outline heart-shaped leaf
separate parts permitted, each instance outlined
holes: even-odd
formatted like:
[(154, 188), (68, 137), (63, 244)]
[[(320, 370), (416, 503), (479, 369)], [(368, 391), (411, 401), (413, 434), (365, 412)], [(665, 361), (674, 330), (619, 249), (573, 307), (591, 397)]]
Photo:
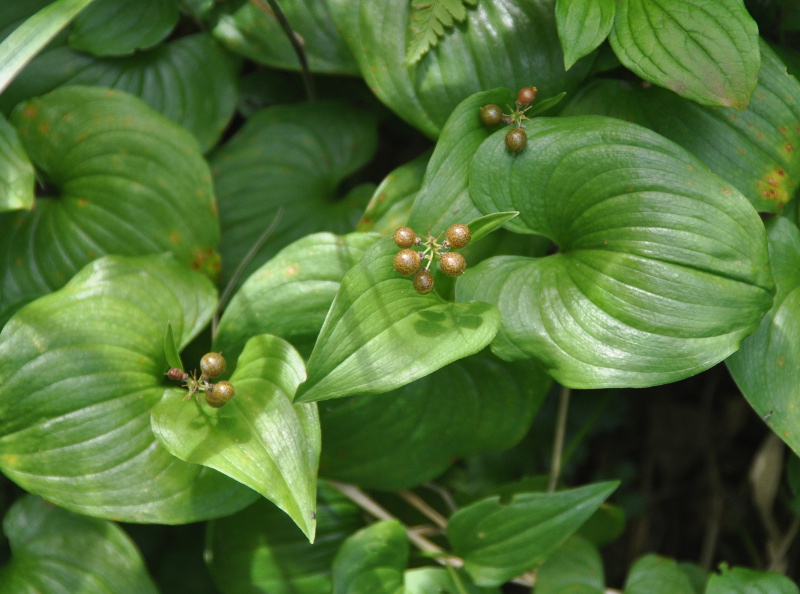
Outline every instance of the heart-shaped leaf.
[(335, 554), (348, 535), (359, 529), (363, 524), (361, 510), (338, 491), (321, 482), (317, 499), (317, 524), (316, 538), (313, 545), (295, 528), (288, 517), (269, 502), (262, 500), (232, 516), (210, 522), (208, 526), (205, 559), (216, 584), (223, 594), (234, 594), (249, 590), (275, 594), (317, 594), (331, 591), (331, 565)]
[(783, 574), (776, 572), (765, 572), (742, 567), (729, 568), (723, 563), (720, 574), (711, 574), (704, 594), (798, 594), (800, 590), (795, 582)]
[(624, 81), (600, 80), (584, 89), (562, 110), (562, 115), (600, 114), (612, 116), (646, 126), (681, 145), (700, 159), (715, 173), (737, 187), (751, 202), (758, 211), (776, 212), (793, 197), (800, 182), (800, 132), (796, 123), (800, 118), (800, 108), (794, 98), (800, 95), (800, 83), (786, 72), (786, 67), (766, 43), (761, 42), (762, 63), (757, 86), (746, 110), (741, 111), (731, 108), (703, 106), (662, 89), (648, 85), (634, 85)]
[(3, 521), (3, 531), (8, 539), (12, 554), (11, 561), (0, 569), (0, 591), (8, 593), (25, 592), (46, 592), (52, 594), (68, 594), (80, 592), (124, 592), (132, 594), (156, 594), (158, 590), (149, 577), (139, 551), (123, 530), (113, 523), (68, 512), (45, 502), (40, 498), (27, 495), (12, 506)]
[(538, 119), (527, 126), (528, 148), (514, 156), (504, 148), (500, 132), (486, 141), (474, 158), (470, 176), (473, 201), (485, 212), (517, 210), (521, 213), (505, 225), (517, 231), (546, 235), (560, 247), (559, 253), (543, 258), (497, 257), (468, 270), (458, 281), (457, 298), (496, 302), (503, 315), (503, 325), (493, 348), (503, 359), (536, 358), (560, 383), (577, 388), (656, 385), (687, 377), (714, 365), (735, 351), (744, 337), (754, 332), (772, 302), (773, 289), (762, 223), (750, 204), (737, 190), (710, 173), (695, 157), (649, 130), (615, 119), (585, 116), (578, 118)]
[(209, 170), (192, 137), (179, 126), (159, 115), (134, 96), (113, 90), (90, 87), (63, 87), (44, 97), (22, 104), (14, 111), (11, 119), (42, 181), (46, 183), (49, 196), (40, 198), (34, 211), (0, 214), (0, 248), (6, 256), (0, 266), (3, 282), (0, 291), (0, 318), (4, 318), (25, 302), (60, 287), (85, 264), (105, 254), (133, 255), (171, 251), (183, 262), (212, 274), (220, 266), (213, 249), (219, 236)]
[(562, 546), (549, 556), (543, 565), (536, 570), (536, 586), (537, 594), (560, 594), (568, 592), (570, 594), (605, 594), (605, 584), (602, 558), (596, 546), (579, 535), (572, 535)]
[(308, 363), (308, 380), (298, 390), (297, 401), (307, 402), (358, 394), (380, 393), (394, 389), (426, 375), (451, 362), (480, 351), (492, 340), (500, 324), (499, 313), (493, 306), (480, 302), (448, 303), (433, 293), (422, 295), (417, 294), (410, 279), (401, 278), (393, 269), (393, 258), (398, 249), (391, 238), (384, 238), (372, 247), (355, 267), (344, 277)]
[(404, 528), (398, 521), (392, 520), (374, 523), (351, 536), (346, 540), (335, 557), (333, 565), (334, 594), (346, 594), (354, 592), (368, 592), (372, 594), (403, 594), (403, 573), (407, 566), (409, 554), (408, 539)]
[(69, 39), (69, 44), (73, 49), (87, 52), (99, 56), (113, 56), (130, 54), (137, 50), (146, 49), (155, 45), (167, 37), (179, 20), (178, 3), (174, 0), (95, 0), (92, 6), (80, 14), (75, 20)]
[(579, 59), (594, 51), (608, 36), (613, 25), (616, 5), (615, 0), (556, 0), (556, 23), (559, 36), (564, 53), (564, 65), (567, 70)]
[(34, 200), (34, 169), (21, 143), (17, 132), (4, 117), (0, 114), (0, 211), (32, 208)]
[(168, 391), (152, 412), (152, 429), (159, 442), (175, 456), (185, 461), (213, 468), (252, 488), (284, 510), (313, 543), (316, 524), (316, 480), (320, 447), (320, 430), (316, 404), (292, 405), (292, 398), (297, 387), (306, 377), (302, 358), (287, 342), (275, 336), (261, 335), (249, 340), (239, 358), (236, 369), (230, 379), (236, 391), (236, 396), (221, 408), (188, 405), (173, 389)]
[(512, 446), (525, 435), (551, 384), (546, 375), (530, 362), (514, 364), (503, 363), (486, 352), (457, 361), (386, 395), (360, 396), (327, 403), (320, 409), (323, 443), (320, 473), (324, 476), (370, 488), (392, 491), (410, 488), (441, 475), (457, 458), (482, 452), (503, 450)]
[(302, 238), (286, 247), (251, 276), (235, 294), (220, 321), (213, 349), (223, 352), (232, 369), (247, 340), (258, 334), (272, 334), (285, 339), (303, 351), (310, 352), (345, 273), (361, 259), (368, 248), (376, 242), (379, 236), (375, 234), (353, 233), (342, 237), (327, 233), (319, 233)]
[(768, 231), (770, 263), (777, 289), (773, 307), (761, 322), (757, 332), (742, 343), (742, 348), (725, 361), (740, 390), (756, 412), (765, 419), (770, 428), (789, 445), (796, 454), (800, 455), (800, 410), (795, 404), (800, 393), (800, 370), (792, 362), (800, 360), (800, 270), (800, 230), (789, 220), (782, 217), (768, 223)]
[(625, 583), (624, 594), (696, 594), (689, 577), (674, 560), (651, 554), (641, 557), (631, 567)]
[(540, 564), (588, 519), (598, 507), (618, 486), (619, 482), (605, 482), (553, 493), (521, 493), (514, 496), (510, 502), (502, 503), (498, 496), (481, 500), (457, 511), (448, 522), (447, 535), (455, 553), (464, 559), (466, 569), (478, 585), (498, 585)]
[(90, 515), (135, 522), (180, 523), (227, 515), (254, 501), (255, 493), (215, 471), (178, 460), (161, 447), (150, 430), (150, 410), (163, 396), (167, 366), (163, 347), (164, 327), (171, 320), (179, 345), (184, 346), (207, 324), (216, 306), (215, 291), (209, 280), (164, 255), (135, 258), (105, 257), (87, 266), (65, 287), (22, 308), (6, 325), (0, 335), (0, 469), (20, 486), (66, 508)]
[(370, 0), (330, 0), (331, 15), (356, 59), (363, 77), (381, 100), (401, 117), (431, 137), (436, 137), (453, 110), (466, 97), (482, 90), (503, 87), (517, 89), (534, 84), (545, 98), (571, 89), (587, 74), (592, 60), (582, 61), (568, 72), (564, 71), (563, 56), (556, 31), (553, 0), (496, 0), (492, 2), (478, 2), (476, 8), (468, 10), (465, 22), (447, 30), (438, 45), (412, 66), (404, 66), (412, 9), (410, 2), (377, 3)]
[[(265, 0), (242, 4), (231, 12), (226, 11), (219, 15), (213, 33), (228, 49), (262, 64), (288, 70), (300, 70), (298, 57), (279, 21)], [(282, 0), (280, 5), (294, 32), (302, 41), (309, 69), (313, 72), (333, 74), (358, 74), (358, 66), (331, 19), (328, 3), (315, 0)]]
[(19, 102), (45, 93), (63, 85), (93, 85), (113, 88), (136, 95), (153, 108), (190, 131), (197, 139), (204, 153), (216, 144), (233, 115), (237, 99), (237, 86), (238, 62), (226, 52), (207, 34), (195, 34), (125, 57), (97, 58), (62, 46), (44, 52), (25, 68), (0, 98), (0, 110), (8, 112)]
[(435, 234), (456, 223), (468, 223), (484, 214), (473, 203), (469, 193), (469, 163), (480, 146), (497, 128), (484, 125), (480, 118), (480, 107), (492, 104), (503, 106), (513, 102), (514, 98), (506, 88), (473, 94), (458, 105), (445, 124), (428, 165), (422, 187), (417, 196), (407, 224), (422, 234), (430, 230)]
[(740, 0), (665, 0), (657, 3), (640, 0), (618, 0), (613, 28), (609, 37), (612, 48), (622, 64), (647, 81), (671, 90), (684, 97), (705, 105), (717, 105), (745, 109), (757, 83), (760, 64), (758, 40), (758, 27)]
[(222, 276), (226, 281), (281, 209), (283, 213), (277, 228), (246, 270), (250, 274), (279, 250), (300, 237), (319, 231), (346, 233), (353, 230), (367, 200), (354, 200), (337, 192), (338, 184), (369, 161), (375, 149), (377, 140), (375, 118), (369, 113), (339, 102), (318, 102), (313, 105), (282, 105), (263, 110), (254, 115), (230, 141), (212, 155), (211, 160), (223, 234), (220, 251), (226, 264)]

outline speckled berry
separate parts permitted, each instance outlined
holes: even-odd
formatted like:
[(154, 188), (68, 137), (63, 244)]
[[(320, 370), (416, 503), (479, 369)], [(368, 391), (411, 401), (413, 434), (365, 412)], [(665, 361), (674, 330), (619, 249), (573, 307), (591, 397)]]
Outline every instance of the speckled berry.
[(527, 135), (524, 128), (512, 128), (507, 134), (505, 138), (505, 145), (510, 152), (518, 153), (524, 149), (527, 143)]
[(537, 87), (524, 87), (519, 91), (518, 95), (517, 102), (520, 106), (524, 106), (528, 105), (534, 101), (537, 93)]
[(226, 369), (226, 362), (221, 353), (215, 353), (211, 352), (204, 355), (201, 360), (200, 363), (201, 374), (208, 378), (218, 377), (224, 373)]
[(417, 293), (422, 294), (428, 294), (433, 290), (434, 284), (434, 279), (432, 274), (426, 269), (421, 269), (415, 276), (413, 280), (413, 285)]
[(403, 249), (396, 254), (393, 261), (393, 264), (395, 271), (405, 276), (410, 276), (419, 270), (422, 260), (419, 252), (412, 249)]
[(492, 126), (502, 123), (504, 114), (502, 110), (499, 106), (492, 104), (481, 107), (480, 112), (480, 118), (484, 125)]
[(394, 241), (398, 247), (405, 248), (409, 248), (415, 244), (417, 236), (413, 229), (409, 227), (403, 226), (395, 230), (393, 237)]
[(226, 381), (221, 381), (213, 385), (211, 389), (206, 391), (206, 401), (208, 405), (214, 408), (219, 408), (223, 406), (235, 396), (235, 390), (232, 384)]
[(452, 225), (448, 228), (445, 235), (447, 243), (451, 248), (458, 249), (462, 248), (468, 245), (471, 239), (471, 231), (467, 225), (460, 223)]
[(454, 252), (446, 252), (440, 256), (439, 264), (440, 268), (444, 274), (451, 277), (455, 277), (461, 275), (464, 271), (466, 267), (466, 260), (461, 254)]

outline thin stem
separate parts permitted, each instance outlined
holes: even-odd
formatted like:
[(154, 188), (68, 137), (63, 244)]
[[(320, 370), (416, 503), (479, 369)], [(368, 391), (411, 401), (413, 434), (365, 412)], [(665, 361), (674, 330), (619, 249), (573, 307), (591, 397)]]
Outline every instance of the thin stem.
[(423, 484), (423, 486), (436, 492), (442, 499), (445, 504), (449, 509), (451, 513), (456, 513), (454, 512), (458, 510), (458, 506), (455, 501), (451, 494), (444, 488), (432, 482), (428, 482)]
[(225, 306), (244, 271), (278, 226), (284, 213), (284, 208), (282, 205), (277, 211), (271, 223), (259, 237), (238, 265), (221, 296), (212, 321), (212, 341), (216, 337), (219, 321), (219, 315)]
[(447, 523), (447, 519), (443, 516), (415, 493), (411, 491), (405, 490), (397, 494), (413, 507), (419, 511), (440, 528), (445, 530)]
[(445, 566), (450, 576), (452, 581), (455, 585), (458, 591), (458, 594), (468, 594), (464, 587), (458, 574), (455, 568), (449, 563), (445, 563)]
[(548, 485), (548, 492), (554, 492), (556, 488), (561, 472), (562, 457), (567, 416), (571, 391), (568, 387), (562, 386), (559, 396), (559, 406), (557, 414), (556, 427), (554, 439), (550, 478)]
[(797, 535), (800, 530), (800, 517), (795, 516), (789, 529), (782, 539), (774, 553), (773, 557), (768, 568), (769, 571), (777, 571)]
[(307, 57), (299, 37), (292, 28), (277, 0), (265, 0), (269, 6), (264, 5), (263, 0), (250, 0), (251, 3), (267, 14), (272, 13), (278, 21), (297, 55), (308, 100), (312, 102), (316, 100), (314, 84), (308, 65)]

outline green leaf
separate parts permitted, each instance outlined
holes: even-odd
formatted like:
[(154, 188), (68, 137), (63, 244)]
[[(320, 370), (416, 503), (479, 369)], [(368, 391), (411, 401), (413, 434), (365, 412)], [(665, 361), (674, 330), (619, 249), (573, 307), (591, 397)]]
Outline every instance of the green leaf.
[(308, 235), (287, 246), (251, 276), (236, 293), (220, 320), (213, 350), (224, 352), (229, 365), (232, 369), (248, 338), (260, 334), (272, 334), (285, 339), (301, 350), (310, 352), (345, 273), (357, 263), (378, 238), (376, 234), (353, 233), (342, 237), (327, 233)]
[(773, 307), (761, 322), (757, 332), (742, 343), (742, 348), (726, 360), (730, 372), (742, 393), (759, 416), (763, 416), (769, 426), (796, 454), (800, 454), (800, 411), (795, 403), (800, 395), (800, 370), (793, 362), (800, 360), (800, 306), (797, 299), (800, 294), (800, 230), (786, 218), (782, 217), (767, 223), (770, 263), (777, 290)]
[(105, 254), (134, 255), (172, 251), (181, 261), (212, 275), (219, 265), (214, 249), (219, 234), (209, 170), (194, 140), (185, 130), (148, 108), (141, 100), (122, 92), (90, 87), (65, 87), (19, 106), (10, 118), (50, 195), (37, 199), (34, 211), (0, 214), (0, 249), (5, 255), (0, 270), (4, 280), (0, 292), (0, 318), (5, 318), (22, 304), (64, 285), (83, 265)]
[(448, 303), (433, 293), (426, 295), (417, 294), (410, 279), (401, 277), (393, 268), (393, 258), (398, 249), (390, 237), (379, 241), (344, 278), (326, 319), (308, 363), (308, 380), (298, 389), (297, 400), (301, 403), (351, 395), (387, 392), (426, 375), (454, 361), (477, 352), (487, 346), (497, 331), (500, 321), (497, 309), (483, 302)]
[(320, 474), (324, 476), (370, 488), (392, 491), (410, 488), (440, 475), (458, 458), (482, 452), (504, 450), (514, 445), (525, 435), (551, 384), (546, 375), (529, 362), (512, 364), (499, 361), (486, 352), (456, 362), (385, 395), (359, 396), (327, 403), (320, 410), (323, 440)]
[(347, 594), (357, 592), (376, 594), (403, 594), (403, 572), (407, 566), (409, 554), (408, 539), (404, 528), (397, 520), (378, 522), (357, 532), (346, 540), (335, 557), (332, 570), (334, 582), (333, 594)]
[(87, 52), (99, 56), (114, 56), (131, 54), (135, 51), (150, 48), (165, 39), (171, 32), (179, 20), (178, 3), (174, 0), (96, 0), (91, 8), (85, 11), (76, 18), (69, 39), (71, 49)]
[[(231, 13), (221, 12), (212, 33), (231, 51), (268, 66), (290, 70), (300, 70), (298, 57), (285, 32), (265, 0), (241, 4)], [(314, 0), (281, 0), (280, 5), (293, 30), (302, 42), (309, 68), (313, 72), (332, 74), (358, 74), (358, 68), (338, 29), (332, 21), (328, 3)]]
[(721, 574), (712, 574), (708, 582), (705, 594), (798, 594), (800, 590), (796, 584), (786, 576), (776, 572), (764, 572), (742, 567), (729, 568), (723, 563), (720, 568)]
[(742, 109), (746, 107), (757, 84), (760, 62), (758, 39), (758, 26), (750, 16), (741, 0), (666, 0), (656, 3), (643, 0), (618, 0), (614, 24), (609, 38), (612, 48), (623, 65), (645, 80), (671, 90), (688, 99), (706, 105), (717, 105)]
[(559, 103), (566, 96), (566, 92), (562, 92), (549, 98), (538, 101), (532, 105), (529, 111), (525, 112), (527, 117), (531, 118), (546, 111)]
[(170, 368), (175, 368), (184, 370), (180, 355), (180, 354), (175, 343), (171, 322), (167, 322), (164, 340), (164, 351), (166, 360)]
[(34, 169), (21, 143), (17, 132), (4, 117), (0, 114), (0, 211), (24, 209), (32, 209), (34, 200)]
[(606, 503), (603, 503), (598, 509), (580, 529), (579, 535), (597, 546), (602, 546), (610, 543), (617, 539), (624, 532), (626, 525), (626, 515), (624, 510), (620, 507)]
[(573, 535), (560, 547), (548, 557), (542, 566), (537, 569), (536, 594), (603, 594), (605, 590), (605, 584), (602, 558), (596, 546), (587, 540), (577, 535)]
[(46, 592), (50, 594), (81, 594), (115, 592), (135, 594), (156, 594), (158, 590), (149, 577), (139, 551), (122, 529), (110, 522), (79, 515), (58, 508), (37, 497), (26, 495), (12, 506), (3, 520), (3, 530), (8, 539), (12, 554), (11, 561), (0, 569), (0, 590), (7, 593), (22, 592)]
[(230, 381), (235, 386), (236, 396), (223, 407), (194, 406), (184, 401), (175, 390), (168, 390), (152, 413), (152, 429), (159, 442), (174, 455), (182, 460), (215, 469), (252, 488), (284, 510), (313, 543), (316, 524), (316, 482), (320, 445), (320, 430), (316, 405), (292, 405), (292, 398), (297, 387), (306, 377), (302, 358), (287, 342), (275, 336), (261, 335), (253, 338), (246, 344)]
[(746, 110), (741, 111), (731, 108), (702, 106), (662, 89), (648, 85), (633, 85), (627, 82), (604, 80), (586, 87), (561, 111), (562, 115), (600, 114), (612, 116), (644, 125), (684, 147), (706, 164), (712, 171), (738, 188), (760, 212), (777, 212), (793, 197), (800, 182), (800, 130), (795, 124), (800, 118), (800, 107), (794, 98), (800, 95), (800, 83), (786, 72), (786, 67), (771, 49), (762, 41), (761, 46), (762, 63), (757, 87)]
[(138, 96), (154, 109), (187, 129), (197, 138), (204, 153), (215, 145), (233, 116), (237, 98), (238, 61), (231, 56), (208, 34), (195, 34), (125, 57), (97, 58), (62, 46), (42, 53), (26, 68), (0, 97), (0, 110), (8, 111), (23, 100), (43, 94), (63, 85), (87, 85), (114, 88)]
[(423, 183), (409, 217), (408, 225), (423, 234), (430, 228), (434, 236), (454, 223), (468, 223), (484, 214), (473, 203), (469, 193), (469, 163), (480, 146), (498, 128), (485, 126), (480, 119), (480, 107), (490, 104), (507, 105), (515, 100), (506, 88), (473, 94), (460, 103), (446, 122), (429, 162)]
[(747, 200), (681, 148), (640, 126), (607, 118), (585, 116), (578, 118), (538, 119), (527, 126), (528, 148), (518, 155), (507, 153), (499, 131), (485, 142), (474, 158), (470, 174), (472, 198), (484, 212), (518, 210), (520, 215), (505, 225), (516, 232), (545, 234), (560, 247), (558, 253), (542, 258), (496, 257), (470, 269), (457, 281), (457, 301), (474, 299), (498, 304), (504, 321), (492, 348), (504, 359), (534, 358), (560, 383), (575, 388), (647, 386), (675, 381), (713, 366), (736, 350), (744, 337), (754, 332), (771, 303), (773, 290), (762, 222)]
[(475, 594), (500, 594), (500, 590), (496, 588), (482, 588), (475, 585), (463, 571), (457, 571), (452, 568), (448, 569), (437, 567), (421, 567), (408, 570), (404, 573), (404, 583), (403, 594), (430, 594), (434, 593)]
[(583, 61), (565, 73), (562, 53), (555, 26), (554, 0), (495, 0), (491, 2), (479, 2), (474, 10), (468, 10), (465, 22), (446, 31), (446, 37), (417, 64), (404, 68), (409, 25), (413, 8), (408, 1), (382, 3), (369, 0), (331, 0), (329, 4), (332, 17), (354, 55), (366, 83), (393, 112), (434, 139), (459, 103), (476, 92), (502, 87), (517, 89), (534, 84), (545, 98), (565, 91), (570, 92), (587, 74), (591, 60)]
[(509, 503), (502, 503), (499, 496), (484, 499), (461, 509), (453, 515), (448, 524), (447, 535), (455, 554), (463, 558), (468, 572), (478, 585), (498, 585), (542, 563), (573, 533), (588, 519), (597, 508), (618, 486), (619, 482), (605, 482), (553, 493), (523, 493), (515, 495)]
[(465, 2), (473, 6), (477, 4), (477, 0), (412, 0), (411, 4), (413, 9), (411, 29), (414, 37), (409, 41), (404, 66), (414, 65), (439, 42), (439, 37), (444, 36), (445, 27), (450, 28), (456, 23), (463, 23), (467, 16)]
[(568, 70), (581, 58), (594, 51), (608, 36), (614, 23), (614, 19), (616, 4), (615, 0), (556, 0), (556, 21), (559, 37), (564, 53), (564, 66)]
[(372, 158), (377, 142), (376, 121), (370, 113), (339, 102), (317, 102), (313, 108), (314, 118), (308, 105), (282, 105), (263, 110), (250, 118), (233, 138), (210, 157), (219, 204), (222, 235), (220, 251), (226, 264), (222, 277), (226, 282), (235, 268), (282, 208), (283, 214), (277, 228), (246, 270), (251, 273), (283, 247), (305, 235), (320, 231), (346, 233), (353, 230), (367, 200), (355, 201), (336, 192), (340, 182), (361, 168)]
[(20, 486), (63, 507), (89, 515), (132, 522), (175, 523), (190, 522), (230, 514), (253, 501), (255, 493), (216, 472), (179, 461), (159, 445), (150, 429), (150, 411), (165, 392), (167, 363), (163, 349), (164, 327), (171, 320), (181, 348), (191, 341), (208, 322), (216, 306), (215, 290), (208, 280), (167, 256), (149, 256), (136, 258), (106, 257), (89, 264), (62, 289), (25, 306), (7, 323), (0, 335), (0, 469)]
[(507, 222), (519, 215), (517, 211), (503, 212), (494, 213), (480, 217), (468, 223), (471, 233), (471, 241), (477, 241), (494, 231), (498, 229)]
[(651, 554), (641, 557), (631, 567), (625, 583), (623, 594), (695, 594), (691, 581), (674, 560)]
[(208, 526), (205, 559), (216, 584), (223, 594), (255, 591), (273, 594), (317, 594), (331, 591), (331, 564), (336, 553), (348, 535), (363, 526), (362, 511), (341, 493), (321, 482), (317, 499), (317, 530), (314, 545), (295, 529), (290, 519), (268, 501), (262, 500), (235, 515), (210, 522)]
[(68, 23), (94, 0), (59, 0), (43, 8), (27, 20), (0, 43), (0, 92), (1, 94), (18, 72), (62, 30)]

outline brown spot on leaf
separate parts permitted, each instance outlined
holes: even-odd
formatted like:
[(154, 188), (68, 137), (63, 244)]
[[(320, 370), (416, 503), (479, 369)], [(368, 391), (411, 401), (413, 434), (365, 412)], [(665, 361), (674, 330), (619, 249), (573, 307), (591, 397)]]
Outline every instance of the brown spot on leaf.
[(178, 232), (174, 231), (169, 234), (169, 239), (172, 243), (177, 244), (180, 240), (180, 235)]
[(785, 149), (787, 153), (789, 153), (793, 152), (793, 147), (792, 145), (787, 143), (785, 146)]
[(79, 198), (77, 201), (77, 205), (82, 208), (87, 206), (89, 204), (88, 203), (87, 199), (83, 198)]
[(731, 193), (729, 189), (727, 188), (723, 188), (722, 191), (725, 194), (729, 194)]
[(37, 108), (31, 105), (29, 105), (24, 108), (23, 112), (23, 116), (27, 119), (31, 119), (37, 116), (38, 112)]
[(45, 122), (42, 122), (38, 127), (38, 131), (42, 134), (46, 134), (49, 132), (50, 128), (49, 124)]
[(781, 134), (786, 134), (787, 132), (787, 127), (783, 125), (780, 125), (778, 129)]

